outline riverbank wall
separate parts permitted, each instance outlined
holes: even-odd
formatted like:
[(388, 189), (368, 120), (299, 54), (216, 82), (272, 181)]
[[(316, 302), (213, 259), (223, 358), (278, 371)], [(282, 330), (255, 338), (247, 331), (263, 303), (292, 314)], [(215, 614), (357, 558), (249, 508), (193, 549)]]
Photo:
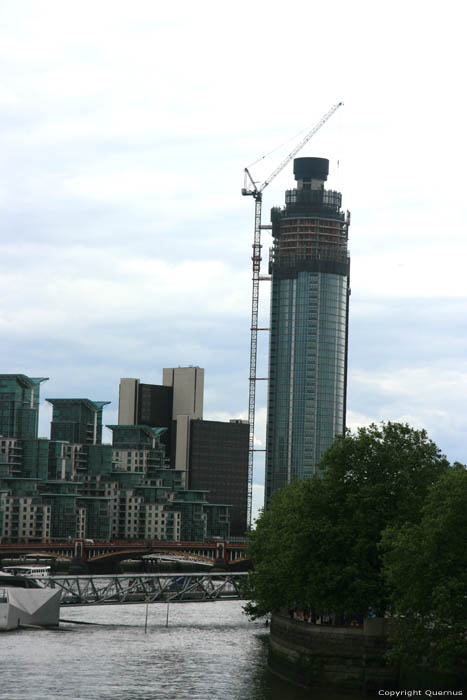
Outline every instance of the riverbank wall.
[(271, 619), (270, 634), (270, 647), (268, 663), (271, 672), (288, 681), (307, 688), (336, 689), (350, 691), (362, 691), (366, 692), (385, 689), (397, 689), (399, 685), (399, 672), (397, 668), (389, 666), (385, 659), (388, 646), (388, 620), (378, 618), (365, 620), (363, 628), (351, 627), (340, 627), (310, 624), (279, 614), (274, 614)]

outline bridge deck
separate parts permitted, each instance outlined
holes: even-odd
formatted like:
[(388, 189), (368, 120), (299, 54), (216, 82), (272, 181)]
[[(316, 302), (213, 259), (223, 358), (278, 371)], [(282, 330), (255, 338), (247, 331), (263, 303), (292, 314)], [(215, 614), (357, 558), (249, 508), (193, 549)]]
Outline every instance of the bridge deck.
[(199, 573), (179, 574), (151, 574), (105, 575), (55, 576), (40, 580), (43, 584), (49, 587), (62, 589), (61, 606), (101, 605), (116, 604), (203, 601), (243, 599), (242, 582), (246, 584), (247, 573), (226, 574), (222, 573)]
[(196, 561), (201, 564), (212, 563), (222, 560), (225, 565), (238, 563), (245, 559), (247, 546), (245, 543), (217, 542), (180, 542), (158, 541), (103, 541), (73, 540), (69, 542), (58, 542), (42, 543), (34, 542), (14, 543), (0, 543), (0, 558), (33, 555), (44, 557), (59, 558), (92, 564), (125, 558), (141, 558), (148, 555), (174, 558), (185, 561), (190, 560)]

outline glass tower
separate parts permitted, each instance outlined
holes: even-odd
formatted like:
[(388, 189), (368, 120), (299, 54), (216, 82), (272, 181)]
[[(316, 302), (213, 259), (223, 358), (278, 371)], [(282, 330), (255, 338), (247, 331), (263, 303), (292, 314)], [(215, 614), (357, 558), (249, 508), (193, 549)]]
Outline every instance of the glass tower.
[(38, 430), (38, 422), (40, 385), (49, 378), (31, 378), (21, 374), (0, 374), (0, 436), (21, 439), (37, 438)]
[(347, 245), (350, 216), (341, 210), (341, 193), (324, 189), (330, 161), (320, 158), (298, 158), (294, 160), (296, 188), (286, 191), (285, 208), (273, 208), (271, 212), (273, 244), (270, 260), (270, 270), (272, 277), (270, 330), (268, 413), (267, 423), (265, 503), (267, 507), (271, 494), (294, 479), (308, 478), (319, 471), (319, 463), (322, 455), (331, 445), (336, 435), (343, 434), (345, 426), (347, 370), (347, 343), (350, 258)]
[(51, 427), (51, 441), (64, 441), (77, 444), (95, 445), (102, 443), (102, 419), (103, 407), (109, 404), (109, 401), (92, 401), (88, 399), (77, 398), (63, 399), (51, 398), (45, 400), (53, 406), (53, 411)]

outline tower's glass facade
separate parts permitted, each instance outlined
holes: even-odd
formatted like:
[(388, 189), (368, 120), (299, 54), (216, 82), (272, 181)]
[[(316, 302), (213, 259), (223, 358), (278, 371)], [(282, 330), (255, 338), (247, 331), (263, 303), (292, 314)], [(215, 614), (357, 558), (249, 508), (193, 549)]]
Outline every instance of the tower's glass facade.
[(78, 444), (96, 445), (102, 443), (102, 419), (103, 407), (111, 402), (94, 401), (79, 398), (63, 399), (51, 398), (46, 400), (53, 406), (53, 413), (51, 427), (51, 440), (62, 441)]
[(0, 436), (6, 436), (20, 439), (37, 438), (38, 430), (38, 420), (40, 385), (48, 378), (31, 378), (21, 374), (0, 374)]
[(271, 213), (273, 241), (270, 265), (272, 280), (270, 332), (268, 411), (266, 457), (266, 506), (273, 491), (296, 479), (308, 478), (318, 471), (320, 458), (345, 427), (349, 277), (349, 261), (347, 243), (349, 219), (341, 210), (341, 194), (323, 189), (328, 171), (328, 160), (316, 158), (300, 158), (294, 160), (294, 171), (297, 182), (297, 188), (286, 192), (286, 205), (283, 209), (275, 208)]

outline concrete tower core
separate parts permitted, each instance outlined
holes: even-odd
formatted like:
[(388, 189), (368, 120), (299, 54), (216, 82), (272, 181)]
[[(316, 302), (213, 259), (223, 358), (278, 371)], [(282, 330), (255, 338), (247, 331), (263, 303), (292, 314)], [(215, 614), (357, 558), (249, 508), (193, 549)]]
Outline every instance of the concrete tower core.
[(273, 244), (270, 260), (270, 270), (272, 277), (270, 330), (268, 408), (266, 450), (266, 478), (265, 501), (267, 507), (272, 492), (295, 479), (308, 478), (319, 471), (319, 461), (336, 436), (344, 433), (346, 404), (348, 309), (350, 260), (347, 245), (350, 217), (341, 210), (341, 193), (323, 189), (329, 170), (329, 160), (321, 158), (298, 158), (294, 160), (296, 188), (286, 191), (284, 208), (273, 208), (271, 212)]

